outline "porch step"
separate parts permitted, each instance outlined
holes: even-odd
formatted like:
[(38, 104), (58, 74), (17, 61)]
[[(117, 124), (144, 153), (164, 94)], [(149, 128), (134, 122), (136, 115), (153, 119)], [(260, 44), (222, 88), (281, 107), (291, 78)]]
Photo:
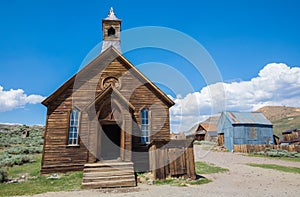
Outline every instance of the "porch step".
[(85, 164), (83, 172), (84, 172), (83, 175), (82, 188), (86, 188), (93, 189), (99, 188), (120, 187), (132, 187), (136, 186), (133, 163), (131, 162), (113, 162), (109, 161), (107, 162), (103, 161), (103, 162), (94, 163), (90, 164)]

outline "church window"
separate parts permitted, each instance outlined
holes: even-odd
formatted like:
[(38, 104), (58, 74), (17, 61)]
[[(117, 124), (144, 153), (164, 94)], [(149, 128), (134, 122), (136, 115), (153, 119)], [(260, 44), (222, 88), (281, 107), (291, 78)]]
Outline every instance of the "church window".
[(149, 110), (145, 108), (141, 111), (142, 124), (141, 125), (141, 142), (144, 143), (149, 143)]
[(77, 110), (76, 108), (72, 110), (70, 114), (70, 119), (69, 132), (68, 145), (78, 145), (79, 126), (79, 117), (80, 113), (78, 109)]

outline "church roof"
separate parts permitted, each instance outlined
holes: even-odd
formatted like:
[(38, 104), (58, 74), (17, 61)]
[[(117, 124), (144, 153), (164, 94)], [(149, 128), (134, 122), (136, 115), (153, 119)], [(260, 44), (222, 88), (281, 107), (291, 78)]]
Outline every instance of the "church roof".
[(132, 64), (117, 50), (112, 46), (106, 50), (98, 56), (91, 62), (82, 69), (76, 74), (74, 75), (66, 82), (60, 87), (52, 94), (42, 102), (43, 105), (48, 106), (50, 102), (54, 101), (57, 97), (67, 90), (70, 86), (74, 84), (75, 81), (77, 76), (84, 76), (89, 75), (89, 72), (92, 72), (93, 67), (98, 66), (101, 64), (109, 65), (114, 59), (117, 59), (125, 64), (132, 71), (135, 76), (139, 78), (149, 85), (154, 94), (161, 98), (164, 103), (169, 107), (173, 106), (175, 103), (163, 92), (152, 82), (144, 75)]

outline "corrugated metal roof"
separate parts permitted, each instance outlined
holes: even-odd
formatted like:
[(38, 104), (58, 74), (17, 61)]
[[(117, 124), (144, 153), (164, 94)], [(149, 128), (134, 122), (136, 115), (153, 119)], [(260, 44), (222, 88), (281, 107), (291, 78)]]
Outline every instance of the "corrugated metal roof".
[(228, 117), (232, 124), (255, 124), (268, 125), (272, 125), (272, 124), (262, 113), (258, 112), (224, 112), (227, 117)]

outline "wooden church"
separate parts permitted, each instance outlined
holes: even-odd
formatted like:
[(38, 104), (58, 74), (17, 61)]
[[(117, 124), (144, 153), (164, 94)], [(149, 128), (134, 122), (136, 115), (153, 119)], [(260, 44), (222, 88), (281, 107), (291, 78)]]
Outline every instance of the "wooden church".
[[(159, 149), (169, 144), (170, 138), (169, 108), (174, 105), (173, 101), (148, 79), (132, 64), (121, 54), (120, 40), (121, 20), (117, 18), (111, 8), (107, 18), (102, 20), (103, 41), (101, 53), (92, 61), (67, 81), (52, 94), (41, 103), (47, 107), (46, 128), (45, 132), (41, 174), (74, 171), (84, 171), (82, 186), (86, 188), (136, 186), (135, 172), (152, 170), (157, 178), (164, 178), (171, 175), (176, 175), (176, 170), (172, 170), (169, 164), (169, 158), (159, 158)], [(180, 150), (186, 150), (182, 153), (185, 159), (183, 161), (185, 170), (180, 169), (182, 174), (191, 177), (195, 177), (194, 165), (186, 162), (187, 155), (193, 161), (192, 145), (178, 142)], [(163, 175), (161, 174), (159, 169), (163, 169)], [(168, 165), (170, 170), (165, 170)], [(148, 150), (154, 150), (153, 154)], [(179, 148), (174, 146), (168, 148)]]

